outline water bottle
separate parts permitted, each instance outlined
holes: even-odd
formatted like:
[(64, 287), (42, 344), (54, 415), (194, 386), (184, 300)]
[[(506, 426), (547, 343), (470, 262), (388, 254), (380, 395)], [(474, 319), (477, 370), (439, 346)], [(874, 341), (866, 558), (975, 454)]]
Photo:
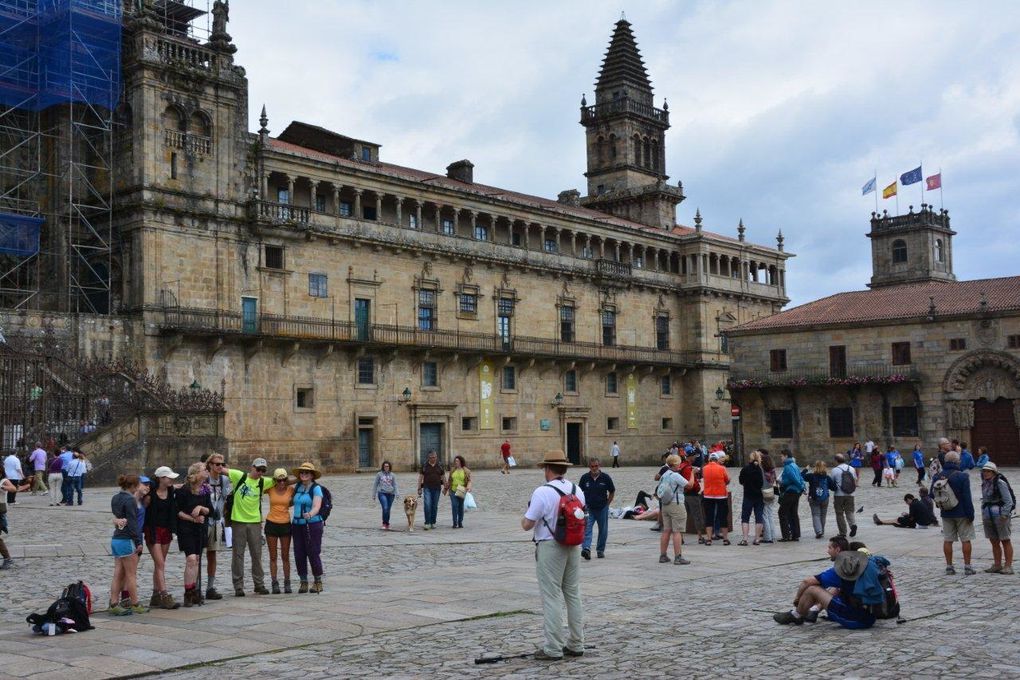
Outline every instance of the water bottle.
[(44, 623), (43, 627), (45, 634), (49, 636), (54, 636), (56, 633), (56, 623)]

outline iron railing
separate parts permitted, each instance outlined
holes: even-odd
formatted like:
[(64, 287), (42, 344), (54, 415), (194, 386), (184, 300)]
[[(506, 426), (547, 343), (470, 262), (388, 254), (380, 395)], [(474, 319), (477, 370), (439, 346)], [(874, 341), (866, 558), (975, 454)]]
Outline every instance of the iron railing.
[(556, 339), (522, 336), (503, 337), (499, 335), (455, 330), (421, 330), (415, 327), (387, 324), (361, 324), (356, 322), (309, 317), (262, 314), (247, 318), (240, 312), (195, 308), (164, 308), (160, 327), (163, 332), (209, 335), (231, 335), (374, 345), (381, 347), (409, 347), (425, 349), (440, 349), (585, 361), (597, 361), (687, 367), (709, 363), (725, 364), (723, 355), (693, 351), (662, 350), (651, 347), (621, 345), (607, 346), (591, 342), (564, 342)]
[(909, 383), (920, 381), (919, 371), (911, 365), (869, 364), (862, 364), (829, 371), (821, 370), (797, 369), (780, 371), (732, 369), (727, 385), (730, 390), (753, 389), (769, 387), (853, 386)]

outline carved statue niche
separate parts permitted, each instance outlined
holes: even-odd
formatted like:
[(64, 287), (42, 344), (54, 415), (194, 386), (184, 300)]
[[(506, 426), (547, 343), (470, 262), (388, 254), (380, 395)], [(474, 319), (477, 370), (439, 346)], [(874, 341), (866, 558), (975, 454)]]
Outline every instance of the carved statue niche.
[(954, 430), (968, 430), (973, 427), (974, 415), (974, 408), (973, 401), (951, 401), (946, 403), (947, 420), (949, 429)]
[(1009, 399), (1020, 399), (1020, 388), (1010, 374), (997, 367), (987, 366), (977, 370), (967, 379), (963, 392), (973, 399), (983, 398), (991, 402), (1001, 397)]

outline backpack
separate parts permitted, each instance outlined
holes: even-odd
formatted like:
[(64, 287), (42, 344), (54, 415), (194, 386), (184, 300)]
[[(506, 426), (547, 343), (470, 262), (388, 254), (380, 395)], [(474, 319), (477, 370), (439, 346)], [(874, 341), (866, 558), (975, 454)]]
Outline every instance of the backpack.
[(333, 504), (330, 490), (317, 482), (313, 481), (312, 486), (309, 490), (310, 493), (316, 485), (321, 489), (322, 497), (319, 513), (323, 523), (327, 521), (333, 508)]
[[(234, 503), (234, 498), (237, 491), (245, 482), (247, 478), (247, 472), (243, 472), (238, 484), (234, 485), (224, 503), (223, 514), (224, 525), (228, 527), (232, 525), (232, 511)], [(263, 491), (264, 476), (259, 481), (260, 505), (261, 503), (261, 495)]]
[(898, 601), (898, 594), (894, 584), (893, 575), (887, 566), (879, 566), (878, 580), (883, 592), (882, 603), (876, 604), (868, 605), (868, 609), (873, 616), (878, 619), (889, 619), (898, 618), (900, 613), (900, 605)]
[(662, 506), (669, 505), (680, 502), (681, 486), (680, 484), (673, 485), (670, 491), (669, 479), (663, 479), (656, 489), (656, 495), (659, 499)]
[(550, 484), (545, 484), (559, 495), (558, 513), (555, 528), (551, 527), (543, 520), (557, 542), (567, 546), (577, 546), (583, 543), (585, 529), (587, 517), (586, 509), (576, 494), (576, 486), (571, 483), (571, 490), (569, 494)]
[(62, 598), (71, 598), (80, 601), (86, 608), (87, 614), (91, 615), (93, 612), (93, 606), (91, 590), (83, 581), (79, 581), (72, 583), (65, 588), (62, 594)]
[(933, 485), (931, 494), (935, 504), (941, 511), (951, 511), (959, 504), (959, 500), (955, 492), (950, 485), (948, 476), (944, 476), (936, 480)]
[[(996, 476), (996, 481), (1000, 480), (1004, 482), (1012, 498), (1012, 504), (1014, 511), (1017, 508), (1016, 503), (1016, 498), (1015, 493), (1007, 478), (1003, 474), (999, 473)], [(996, 505), (1004, 505), (1004, 499), (1000, 499), (999, 503)], [(998, 485), (996, 483), (996, 491)]]
[(839, 486), (840, 491), (844, 494), (848, 495), (852, 495), (855, 493), (857, 486), (856, 476), (849, 465), (845, 468), (840, 467), (841, 471)]
[(92, 629), (89, 617), (91, 610), (91, 591), (81, 580), (66, 587), (59, 598), (48, 608), (45, 614), (32, 613), (25, 619), (31, 625), (34, 633), (41, 634), (53, 634), (71, 632), (80, 632)]

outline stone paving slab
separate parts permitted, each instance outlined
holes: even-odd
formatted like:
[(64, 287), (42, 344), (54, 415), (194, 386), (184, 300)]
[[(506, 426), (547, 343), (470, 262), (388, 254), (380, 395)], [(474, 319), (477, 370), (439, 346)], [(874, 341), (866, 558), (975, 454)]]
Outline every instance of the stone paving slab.
[[(112, 566), (108, 553), (111, 489), (87, 489), (84, 507), (48, 507), (46, 499), (22, 494), (11, 512), (12, 535), (8, 543), (18, 560), (15, 569), (0, 574), (0, 677), (66, 677), (83, 667), (90, 679), (159, 671), (240, 656), (228, 663), (178, 671), (175, 677), (291, 677), (298, 668), (303, 678), (465, 676), (532, 677), (543, 672), (532, 661), (475, 666), (472, 659), (485, 651), (521, 652), (532, 648), (542, 635), (533, 548), (518, 522), (530, 492), (541, 480), (538, 472), (521, 470), (508, 477), (486, 471), (475, 473), (475, 491), (483, 508), (467, 513), (464, 530), (449, 530), (449, 500), (441, 501), (438, 531), (416, 532), (379, 531), (377, 507), (365, 500), (372, 479), (362, 474), (324, 478), (337, 503), (325, 540), (326, 592), (320, 595), (227, 597), (204, 607), (118, 618), (99, 612), (92, 618), (97, 629), (84, 634), (49, 638), (29, 635), (24, 615), (45, 608), (71, 579), (81, 577), (91, 584), (102, 610)], [(874, 511), (891, 518), (903, 510), (902, 495), (914, 489), (909, 484), (897, 489), (860, 488), (860, 539), (892, 558), (908, 610), (925, 615), (950, 606), (951, 612), (897, 627), (890, 621), (871, 631), (847, 632), (826, 623), (789, 629), (776, 626), (769, 615), (789, 601), (797, 580), (824, 567), (824, 541), (814, 541), (806, 502), (799, 508), (805, 537), (800, 543), (753, 547), (687, 545), (684, 554), (695, 563), (689, 567), (656, 564), (659, 534), (649, 532), (650, 523), (611, 520), (608, 559), (581, 563), (591, 653), (559, 665), (554, 672), (562, 677), (660, 675), (662, 650), (675, 644), (697, 651), (691, 676), (713, 675), (815, 677), (827, 670), (848, 676), (845, 655), (817, 651), (858, 644), (877, 665), (853, 670), (861, 676), (959, 673), (961, 678), (987, 666), (996, 677), (1017, 677), (1020, 626), (1012, 612), (1020, 582), (1002, 576), (944, 577), (939, 532), (874, 527), (869, 518)], [(619, 488), (617, 505), (631, 502), (638, 489), (653, 489), (648, 468), (610, 470)], [(172, 590), (179, 594), (183, 560), (172, 549), (166, 573)], [(145, 599), (150, 591), (151, 559), (144, 557), (139, 572), (140, 591)], [(958, 627), (968, 630), (969, 644), (933, 644)], [(987, 540), (975, 541), (975, 564), (987, 567), (990, 551)], [(759, 655), (755, 648), (784, 650), (782, 654)], [(410, 475), (400, 475), (405, 489), (414, 482)], [(229, 569), (229, 558), (221, 561), (221, 576)], [(830, 512), (829, 534), (836, 529)]]

